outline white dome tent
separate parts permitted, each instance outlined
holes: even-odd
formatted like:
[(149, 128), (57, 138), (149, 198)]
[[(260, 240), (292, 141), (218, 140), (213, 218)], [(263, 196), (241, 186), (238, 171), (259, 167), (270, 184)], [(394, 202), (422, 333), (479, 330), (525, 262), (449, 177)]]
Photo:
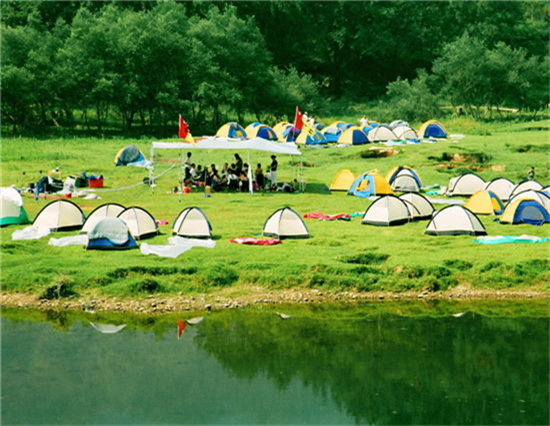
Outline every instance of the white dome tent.
[(413, 220), (422, 220), (431, 218), (435, 210), (435, 209), (431, 202), (427, 198), (422, 195), (418, 193), (407, 193), (399, 196), (399, 198), (412, 204), (415, 208), (418, 213), (416, 215), (415, 210), (411, 211)]
[(401, 140), (414, 139), (418, 139), (418, 136), (414, 130), (412, 129), (407, 125), (401, 125), (394, 128), (393, 127), (393, 132), (397, 137), (397, 138)]
[(434, 214), (425, 231), (426, 235), (471, 235), (475, 236), (484, 235), (488, 235), (483, 225), (474, 213), (462, 206), (458, 205), (449, 205), (438, 211)]
[(173, 233), (179, 236), (189, 238), (212, 238), (212, 228), (204, 212), (199, 207), (189, 207), (180, 212), (180, 213), (174, 222), (173, 227)]
[(279, 239), (290, 238), (310, 238), (309, 232), (303, 220), (300, 215), (289, 207), (285, 207), (278, 210), (271, 215), (265, 222), (262, 235)]
[(4, 226), (12, 224), (24, 224), (29, 223), (28, 217), (23, 205), (23, 200), (20, 194), (16, 189), (9, 187), (2, 187), (0, 190), (0, 207), (1, 211), (0, 220), (0, 226)]
[(48, 228), (53, 232), (60, 231), (65, 231), (81, 229), (84, 223), (85, 217), (80, 207), (68, 200), (56, 200), (43, 207), (34, 220), (33, 226)]
[(514, 189), (515, 185), (513, 182), (506, 178), (496, 178), (486, 183), (483, 189), (487, 191), (490, 191), (497, 195), (502, 201), (506, 201), (510, 198), (511, 194)]
[(542, 184), (535, 180), (526, 180), (519, 182), (514, 188), (511, 194), (510, 193), (510, 198), (512, 198), (516, 195), (524, 191), (530, 190), (539, 191), (543, 188)]
[(129, 207), (121, 212), (117, 217), (123, 220), (127, 225), (132, 235), (136, 240), (140, 240), (152, 237), (158, 234), (158, 227), (152, 215), (141, 207)]
[(531, 199), (536, 201), (543, 205), (550, 213), (550, 196), (546, 192), (540, 191), (531, 190), (527, 190), (519, 193), (510, 198), (510, 199), (506, 205), (506, 207), (514, 202), (518, 200), (526, 200)]
[(116, 217), (126, 208), (122, 205), (117, 203), (106, 203), (99, 206), (92, 211), (88, 216), (82, 228), (81, 233), (89, 233), (95, 226), (99, 221), (106, 217)]
[(375, 200), (366, 210), (361, 223), (378, 226), (392, 226), (405, 224), (412, 219), (412, 215), (406, 202), (393, 195), (385, 195)]
[(368, 132), (367, 137), (370, 142), (380, 142), (393, 140), (397, 140), (399, 139), (393, 131), (388, 127), (384, 125), (380, 125), (373, 128)]
[(479, 190), (483, 189), (485, 182), (482, 178), (477, 175), (473, 173), (466, 173), (450, 179), (447, 190), (446, 195), (453, 196), (470, 196)]

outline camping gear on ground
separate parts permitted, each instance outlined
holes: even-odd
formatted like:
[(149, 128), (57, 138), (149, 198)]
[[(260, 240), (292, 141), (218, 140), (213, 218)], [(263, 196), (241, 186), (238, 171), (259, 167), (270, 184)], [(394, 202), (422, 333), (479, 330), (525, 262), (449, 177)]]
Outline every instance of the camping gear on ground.
[(485, 182), (481, 177), (474, 173), (465, 173), (456, 177), (450, 178), (446, 193), (447, 196), (470, 196), (479, 190), (483, 189)]
[(53, 246), (62, 247), (73, 245), (84, 245), (84, 246), (88, 243), (88, 239), (87, 235), (77, 235), (75, 236), (70, 236), (58, 238), (50, 238), (48, 244)]
[(44, 206), (33, 221), (33, 225), (38, 226), (42, 226), (48, 228), (53, 232), (81, 229), (85, 220), (84, 214), (80, 207), (71, 201), (67, 200), (56, 200)]
[(539, 191), (543, 188), (542, 185), (538, 181), (534, 180), (523, 180), (516, 185), (512, 191), (510, 195), (510, 198), (514, 198), (513, 197), (521, 192), (529, 190)]
[(137, 248), (138, 246), (135, 240), (130, 233), (127, 225), (122, 219), (114, 217), (102, 217), (88, 233), (88, 242), (86, 248), (88, 250), (124, 250)]
[(422, 124), (419, 129), (417, 133), (420, 138), (431, 138), (429, 137), (438, 138), (447, 138), (447, 132), (444, 126), (440, 122), (433, 120), (429, 120)]
[(21, 230), (17, 230), (12, 233), (12, 240), (24, 240), (39, 239), (50, 234), (50, 229), (43, 226), (39, 226), (31, 225)]
[(550, 212), (550, 195), (545, 192), (532, 190), (527, 190), (519, 193), (510, 198), (506, 206), (506, 207), (514, 202), (518, 200), (528, 199), (532, 199), (538, 202), (545, 207), (548, 212)]
[(221, 137), (234, 138), (246, 138), (247, 134), (245, 130), (242, 126), (235, 122), (226, 123), (219, 128), (215, 136)]
[(477, 216), (469, 210), (462, 206), (458, 205), (449, 205), (440, 210), (435, 212), (426, 229), (424, 234), (431, 235), (472, 235), (476, 236), (481, 235), (487, 235), (485, 228)]
[(491, 191), (479, 190), (470, 197), (464, 206), (474, 213), (477, 214), (498, 215), (502, 213), (504, 209), (504, 205), (500, 199), (496, 194)]
[(349, 214), (345, 214), (327, 215), (317, 211), (317, 212), (306, 213), (303, 217), (305, 218), (323, 220), (331, 221), (334, 220), (343, 220), (348, 221), (350, 220), (350, 216)]
[(130, 166), (147, 167), (148, 163), (143, 153), (139, 149), (136, 145), (131, 144), (119, 150), (119, 152), (115, 155), (114, 162), (116, 166)]
[(487, 191), (490, 191), (494, 193), (503, 201), (508, 201), (515, 186), (513, 182), (506, 178), (496, 178), (486, 183), (483, 189)]
[(310, 238), (309, 232), (305, 224), (300, 215), (289, 207), (284, 207), (274, 212), (266, 221), (264, 225), (263, 232), (264, 236), (272, 237), (277, 239), (294, 238)]
[(105, 203), (95, 208), (88, 216), (82, 228), (81, 233), (86, 233), (90, 232), (97, 223), (102, 219), (106, 217), (117, 217), (126, 207), (120, 204), (116, 203)]
[(491, 244), (514, 243), (538, 243), (550, 241), (550, 238), (543, 238), (535, 236), (525, 235), (519, 236), (485, 236), (479, 237), (473, 240), (473, 242), (483, 244)]
[(356, 179), (354, 173), (348, 169), (345, 169), (338, 172), (334, 178), (329, 188), (330, 191), (348, 191), (353, 183)]
[(412, 215), (407, 204), (407, 202), (393, 195), (384, 195), (375, 200), (366, 210), (361, 223), (378, 226), (393, 226), (405, 224), (412, 219)]
[(268, 140), (276, 141), (278, 139), (277, 135), (274, 130), (270, 127), (264, 124), (258, 122), (254, 122), (245, 128), (245, 132), (248, 138), (253, 138), (257, 137), (262, 138)]
[(367, 136), (360, 127), (356, 126), (351, 126), (341, 133), (337, 141), (340, 144), (352, 145), (356, 145), (365, 144), (369, 142), (369, 140)]
[(174, 234), (182, 237), (193, 238), (212, 238), (212, 228), (204, 212), (199, 207), (188, 207), (180, 212), (180, 213), (175, 220), (172, 229)]
[(282, 241), (278, 239), (271, 238), (263, 239), (258, 239), (251, 237), (236, 237), (238, 238), (229, 239), (230, 242), (239, 244), (250, 245), (258, 245), (267, 246), (274, 245), (282, 243)]
[(363, 174), (356, 179), (348, 191), (348, 195), (354, 195), (359, 197), (366, 198), (372, 195), (384, 195), (393, 194), (391, 187), (384, 177), (376, 171), (372, 171)]
[(417, 172), (413, 169), (409, 167), (405, 166), (399, 166), (392, 169), (386, 176), (387, 181), (395, 192), (419, 192), (422, 185), (421, 180)]
[(409, 210), (411, 211), (413, 221), (414, 220), (422, 220), (431, 218), (435, 209), (431, 202), (427, 198), (420, 194), (411, 192), (400, 195), (399, 198), (409, 203), (415, 208), (411, 209), (409, 206)]
[(383, 124), (372, 128), (373, 129), (369, 130), (367, 135), (369, 142), (381, 142), (395, 140), (399, 139), (389, 126)]
[(418, 139), (418, 136), (416, 132), (407, 125), (400, 125), (396, 127), (392, 127), (392, 129), (397, 138), (401, 140), (416, 139)]
[(118, 218), (122, 219), (127, 225), (132, 235), (136, 240), (140, 240), (152, 237), (159, 233), (157, 224), (153, 216), (146, 210), (140, 207), (129, 207), (118, 214)]
[(550, 214), (546, 208), (540, 203), (534, 199), (518, 199), (508, 203), (502, 215), (499, 219), (500, 223), (509, 224), (518, 224), (522, 223), (534, 225), (541, 225), (550, 222)]
[(2, 187), (0, 190), (0, 225), (1, 227), (13, 224), (24, 224), (31, 223), (23, 206), (23, 199), (20, 194), (16, 189), (9, 187)]
[(104, 184), (104, 181), (102, 176), (98, 177), (91, 177), (88, 179), (88, 183), (90, 188), (103, 188)]
[(154, 254), (160, 257), (175, 258), (189, 250), (195, 247), (212, 248), (216, 247), (216, 242), (210, 239), (206, 240), (202, 239), (186, 238), (185, 238), (179, 236), (169, 237), (167, 245), (153, 245), (146, 243), (142, 243), (140, 249), (144, 255)]

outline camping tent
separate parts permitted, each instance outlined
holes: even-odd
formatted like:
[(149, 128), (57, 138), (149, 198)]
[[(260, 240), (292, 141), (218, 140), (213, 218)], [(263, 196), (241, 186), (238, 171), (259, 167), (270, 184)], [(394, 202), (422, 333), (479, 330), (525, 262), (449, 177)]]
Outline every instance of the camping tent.
[(374, 195), (382, 195), (393, 194), (391, 187), (383, 176), (376, 172), (372, 171), (363, 174), (356, 179), (350, 188), (348, 192), (349, 195), (353, 195), (365, 198)]
[(408, 222), (412, 219), (412, 215), (406, 202), (393, 195), (385, 195), (375, 200), (366, 210), (361, 223), (379, 226), (389, 226), (400, 225)]
[(508, 201), (507, 206), (518, 200), (532, 199), (538, 202), (546, 208), (546, 210), (550, 212), (550, 197), (547, 193), (542, 191), (527, 190), (519, 193), (515, 195)]
[(356, 145), (368, 143), (369, 141), (366, 134), (362, 131), (360, 127), (356, 126), (351, 126), (341, 133), (337, 141), (339, 144)]
[(281, 135), (282, 130), (289, 126), (293, 126), (292, 125), (290, 122), (286, 121), (280, 121), (282, 122), (278, 122), (275, 126), (272, 127), (277, 136), (280, 137)]
[(401, 125), (392, 129), (397, 138), (401, 140), (413, 139), (417, 139), (419, 137), (418, 136), (414, 130), (412, 129), (407, 125)]
[(512, 192), (515, 186), (513, 182), (506, 178), (496, 178), (486, 183), (483, 189), (489, 191), (491, 191), (497, 195), (502, 201), (506, 201), (509, 199)]
[(356, 178), (353, 172), (348, 169), (343, 169), (337, 173), (332, 182), (328, 190), (335, 191), (348, 191)]
[(525, 224), (539, 225), (550, 222), (550, 214), (544, 206), (534, 199), (517, 199), (507, 205), (500, 219), (500, 223), (510, 224), (527, 223)]
[(271, 215), (265, 222), (263, 230), (263, 235), (279, 239), (290, 238), (310, 238), (309, 232), (303, 220), (298, 213), (288, 207), (286, 207), (278, 210)]
[(211, 230), (212, 230), (211, 226), (204, 212), (199, 207), (189, 207), (180, 212), (173, 225), (173, 233), (178, 236), (190, 238), (211, 238), (212, 236)]
[(128, 227), (124, 221), (119, 218), (113, 217), (104, 217), (99, 219), (88, 233), (88, 242), (86, 248), (88, 250), (125, 250), (139, 247), (130, 233)]
[(409, 167), (405, 166), (399, 166), (394, 168), (386, 175), (386, 179), (391, 186), (394, 191), (401, 192), (418, 192), (422, 186), (421, 180), (417, 172), (413, 169)]
[(222, 137), (233, 138), (246, 138), (247, 134), (244, 128), (235, 122), (230, 122), (221, 126), (216, 133), (216, 136)]
[(414, 220), (420, 220), (427, 219), (431, 218), (435, 209), (431, 202), (427, 198), (422, 195), (418, 193), (406, 193), (399, 196), (399, 198), (410, 203), (414, 206), (414, 209), (409, 208), (411, 211), (413, 221)]
[(437, 138), (447, 138), (447, 132), (445, 128), (442, 124), (437, 121), (433, 120), (429, 120), (421, 125), (417, 133), (419, 137), (424, 138), (434, 137)]
[(367, 137), (370, 142), (380, 142), (384, 141), (397, 140), (399, 139), (395, 133), (386, 125), (380, 125), (373, 128), (368, 132)]
[(126, 208), (118, 203), (107, 203), (99, 206), (92, 211), (88, 216), (82, 228), (81, 233), (89, 233), (100, 220), (106, 217), (116, 217)]
[(9, 187), (2, 187), (0, 190), (0, 207), (1, 211), (0, 216), (0, 226), (6, 226), (12, 224), (26, 224), (30, 222), (23, 206), (23, 200), (20, 194), (16, 189)]
[(327, 140), (323, 134), (320, 131), (312, 129), (312, 133), (311, 135), (303, 129), (301, 133), (297, 137), (295, 142), (296, 144), (307, 145), (326, 144)]
[(449, 205), (434, 213), (433, 217), (428, 224), (425, 233), (429, 235), (487, 235), (486, 230), (481, 222), (474, 213), (462, 206), (458, 205)]
[(512, 191), (510, 195), (510, 199), (516, 195), (521, 192), (528, 190), (532, 190), (539, 191), (543, 188), (542, 184), (535, 180), (523, 180), (516, 185)]
[(278, 139), (274, 129), (264, 124), (257, 122), (251, 124), (245, 128), (245, 132), (248, 138), (252, 138), (259, 137), (268, 140), (272, 140), (274, 141)]
[(114, 160), (115, 166), (130, 166), (147, 167), (148, 163), (144, 155), (137, 146), (132, 144), (122, 148), (118, 152), (115, 156)]
[(342, 128), (337, 125), (340, 122), (335, 122), (330, 125), (322, 129), (321, 132), (325, 137), (327, 140), (327, 142), (337, 142), (340, 136), (343, 132)]
[(293, 125), (288, 125), (287, 127), (282, 130), (282, 134), (281, 138), (279, 138), (280, 141), (289, 142), (295, 142), (297, 137), (301, 132), (301, 130), (300, 130)]
[(148, 211), (140, 207), (130, 207), (120, 212), (117, 217), (123, 220), (127, 225), (132, 235), (135, 239), (140, 240), (152, 237), (158, 234), (158, 227), (154, 218)]
[(485, 183), (483, 179), (477, 175), (473, 173), (465, 173), (450, 179), (449, 183), (447, 188), (446, 195), (451, 196), (469, 196), (473, 195), (477, 191), (483, 189)]
[(502, 213), (504, 209), (504, 205), (500, 199), (496, 194), (491, 191), (483, 190), (479, 190), (470, 197), (464, 206), (474, 213), (477, 214), (497, 215)]
[(78, 229), (82, 228), (85, 219), (84, 214), (79, 206), (68, 200), (56, 200), (43, 207), (34, 220), (33, 225), (48, 228), (52, 231), (65, 231)]

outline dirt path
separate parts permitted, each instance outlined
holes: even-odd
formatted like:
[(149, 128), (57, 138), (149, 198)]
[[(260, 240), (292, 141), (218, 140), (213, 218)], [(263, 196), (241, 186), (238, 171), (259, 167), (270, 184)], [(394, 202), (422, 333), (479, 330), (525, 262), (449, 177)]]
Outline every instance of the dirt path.
[(493, 300), (510, 299), (550, 299), (550, 293), (530, 290), (473, 290), (464, 286), (458, 286), (449, 291), (443, 292), (408, 292), (400, 293), (378, 292), (358, 293), (352, 292), (330, 293), (314, 289), (310, 290), (297, 289), (270, 291), (260, 287), (246, 287), (221, 291), (214, 294), (191, 295), (152, 296), (136, 299), (105, 298), (88, 295), (84, 295), (74, 298), (67, 298), (51, 300), (39, 300), (38, 296), (18, 293), (0, 293), (0, 300), (1, 306), (31, 309), (52, 310), (92, 310), (98, 312), (114, 312), (159, 313), (227, 309), (258, 305), (326, 303), (327, 302), (352, 302), (381, 300), (434, 300), (438, 299), (457, 300), (489, 299)]

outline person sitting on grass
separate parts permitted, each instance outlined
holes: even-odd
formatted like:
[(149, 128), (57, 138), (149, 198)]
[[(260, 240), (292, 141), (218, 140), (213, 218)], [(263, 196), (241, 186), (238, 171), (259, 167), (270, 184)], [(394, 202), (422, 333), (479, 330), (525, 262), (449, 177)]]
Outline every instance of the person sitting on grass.
[(248, 191), (249, 181), (249, 180), (244, 170), (241, 170), (239, 177), (239, 186), (241, 191), (244, 192)]

